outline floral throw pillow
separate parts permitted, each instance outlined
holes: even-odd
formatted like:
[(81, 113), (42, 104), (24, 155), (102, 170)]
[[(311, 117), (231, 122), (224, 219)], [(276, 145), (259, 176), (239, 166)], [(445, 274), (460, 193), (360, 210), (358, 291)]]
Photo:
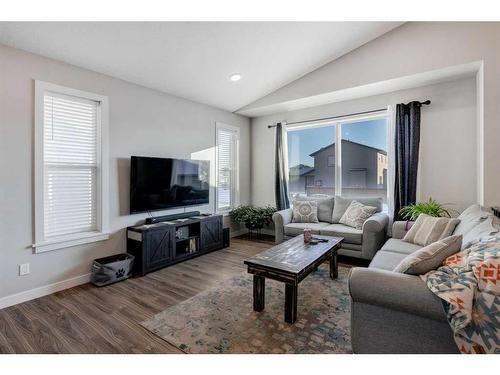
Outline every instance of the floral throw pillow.
[(377, 207), (363, 205), (362, 203), (353, 200), (339, 221), (340, 223), (357, 229), (361, 229), (365, 221), (374, 214), (376, 213)]
[(314, 201), (295, 201), (293, 207), (293, 222), (300, 223), (318, 223), (318, 212), (317, 203)]

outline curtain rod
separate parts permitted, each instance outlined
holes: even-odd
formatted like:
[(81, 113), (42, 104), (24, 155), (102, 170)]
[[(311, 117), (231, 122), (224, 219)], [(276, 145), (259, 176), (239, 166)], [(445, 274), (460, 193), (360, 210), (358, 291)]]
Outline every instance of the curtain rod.
[[(382, 108), (384, 109), (379, 109), (349, 114), (336, 116), (322, 118), (307, 120), (298, 121), (286, 123), (288, 125), (298, 124), (312, 122), (320, 121), (329, 120), (346, 117), (360, 115), (373, 113), (385, 111), (388, 109), (386, 108)], [(427, 105), (431, 104), (431, 100), (427, 100), (423, 102), (418, 102), (422, 105)], [(276, 124), (272, 125), (268, 125), (268, 128), (273, 128), (277, 126)]]

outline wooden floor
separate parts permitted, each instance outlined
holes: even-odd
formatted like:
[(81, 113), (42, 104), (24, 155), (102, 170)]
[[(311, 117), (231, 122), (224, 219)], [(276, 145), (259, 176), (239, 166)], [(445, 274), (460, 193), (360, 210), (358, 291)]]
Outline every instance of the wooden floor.
[(86, 284), (34, 300), (0, 310), (0, 353), (182, 353), (179, 350), (143, 328), (138, 323), (151, 317), (167, 308), (191, 297), (208, 288), (215, 286), (222, 280), (246, 271), (243, 260), (272, 246), (273, 242), (255, 239), (250, 240), (237, 238), (232, 240), (230, 247), (160, 270), (142, 277), (133, 278), (110, 286), (99, 288)]
[(231, 246), (158, 271), (142, 277), (133, 278), (110, 286), (99, 288), (86, 284), (34, 300), (0, 310), (0, 353), (181, 353), (181, 351), (144, 329), (138, 323), (149, 318), (171, 306), (189, 298), (227, 278), (245, 271), (243, 260), (272, 246), (272, 242), (255, 240), (232, 239)]

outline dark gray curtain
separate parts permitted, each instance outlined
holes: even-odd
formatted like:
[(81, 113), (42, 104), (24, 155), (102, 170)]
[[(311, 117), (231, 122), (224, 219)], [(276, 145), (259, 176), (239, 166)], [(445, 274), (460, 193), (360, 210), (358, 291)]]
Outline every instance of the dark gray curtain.
[(276, 127), (275, 169), (275, 194), (276, 206), (277, 210), (281, 210), (289, 208), (290, 206), (288, 194), (288, 184), (285, 155), (284, 148), (288, 146), (283, 144), (283, 133), (282, 124), (278, 123)]
[(395, 139), (395, 187), (394, 191), (395, 195), (394, 204), (394, 220), (398, 220), (402, 219), (399, 214), (401, 208), (416, 201), (417, 174), (418, 166), (420, 135), (420, 111), (421, 103), (416, 101), (406, 104), (398, 104), (396, 108)]

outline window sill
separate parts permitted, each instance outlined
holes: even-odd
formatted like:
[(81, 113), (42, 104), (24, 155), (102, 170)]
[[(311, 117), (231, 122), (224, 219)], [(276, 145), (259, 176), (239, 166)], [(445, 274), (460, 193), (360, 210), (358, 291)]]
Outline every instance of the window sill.
[(50, 241), (34, 244), (32, 246), (35, 253), (41, 253), (54, 250), (85, 244), (106, 240), (110, 238), (110, 233), (96, 232), (80, 234), (75, 235), (60, 237), (56, 239)]
[(215, 214), (221, 215), (225, 217), (228, 216), (230, 216), (230, 211), (233, 209), (231, 208), (232, 209), (222, 210), (216, 211)]

